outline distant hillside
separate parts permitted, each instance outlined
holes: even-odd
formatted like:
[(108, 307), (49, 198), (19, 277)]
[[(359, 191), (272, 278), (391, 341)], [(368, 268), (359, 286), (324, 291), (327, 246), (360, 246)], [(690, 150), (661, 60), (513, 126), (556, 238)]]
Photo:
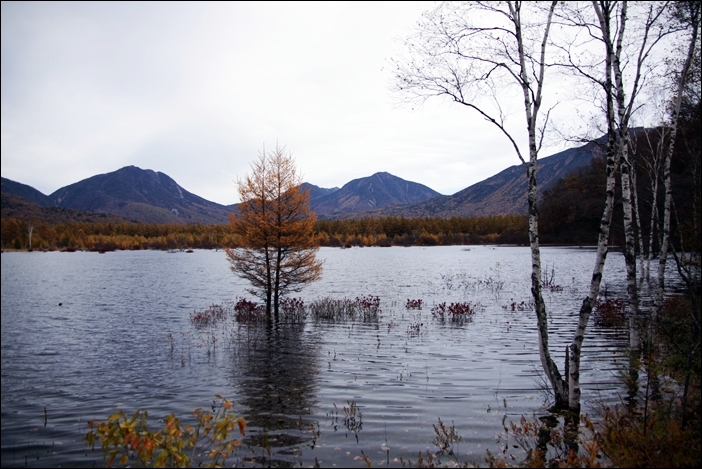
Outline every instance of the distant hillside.
[(299, 186), (300, 191), (306, 191), (306, 190), (310, 192), (310, 202), (319, 198), (326, 195), (330, 194), (339, 190), (339, 187), (329, 188), (322, 188), (318, 186), (305, 182)]
[[(372, 216), (386, 216), (390, 215), (410, 217), (424, 217), (428, 216), (445, 217), (457, 216), (462, 217), (516, 214), (526, 214), (527, 208), (526, 192), (527, 186), (526, 170), (522, 164), (510, 167), (487, 179), (449, 196), (439, 196), (420, 203), (399, 207), (394, 207), (374, 212)], [(583, 146), (566, 150), (538, 160), (537, 173), (538, 195), (548, 188), (560, 178), (581, 167), (588, 165), (595, 154), (599, 152), (601, 143), (592, 142)]]
[(53, 206), (41, 206), (21, 196), (6, 192), (1, 192), (0, 218), (5, 219), (12, 218), (27, 222), (43, 222), (53, 225), (61, 223), (69, 223), (73, 222), (78, 223), (123, 223), (133, 221), (117, 216), (104, 213), (95, 213)]
[(129, 166), (110, 173), (98, 175), (61, 188), (49, 196), (53, 203), (58, 206), (100, 213), (108, 213), (148, 223), (189, 223), (218, 224), (227, 222), (229, 211), (225, 206), (208, 201), (183, 189), (172, 179), (164, 173), (141, 169), (135, 166)]
[[(341, 188), (326, 189), (304, 182), (300, 188), (310, 191), (310, 206), (320, 219), (351, 218), (366, 216), (441, 217), (462, 217), (519, 214), (526, 213), (526, 171), (522, 165), (516, 165), (450, 196), (444, 196), (424, 185), (408, 181), (384, 172), (350, 181)], [(238, 212), (238, 205), (223, 206), (188, 192), (164, 173), (128, 166), (113, 172), (94, 176), (62, 188), (48, 196), (27, 185), (2, 178), (2, 193), (21, 197), (25, 200), (44, 207), (54, 206), (103, 214), (110, 214), (126, 219), (149, 223), (188, 223), (219, 224), (228, 223), (228, 214)], [(600, 149), (600, 143), (591, 143), (539, 159), (537, 176), (539, 195), (562, 177), (587, 164)], [(21, 202), (3, 198), (3, 218), (10, 212), (10, 204), (15, 212)]]
[(427, 200), (441, 195), (439, 193), (424, 185), (402, 179), (385, 172), (380, 172), (368, 177), (352, 180), (339, 189), (311, 200), (311, 209), (321, 218), (332, 218), (351, 215), (361, 215), (380, 208), (410, 204)]
[(13, 194), (21, 197), (40, 206), (49, 206), (54, 205), (49, 197), (31, 186), (10, 180), (6, 178), (2, 177), (0, 187), (1, 187), (0, 192), (4, 194)]

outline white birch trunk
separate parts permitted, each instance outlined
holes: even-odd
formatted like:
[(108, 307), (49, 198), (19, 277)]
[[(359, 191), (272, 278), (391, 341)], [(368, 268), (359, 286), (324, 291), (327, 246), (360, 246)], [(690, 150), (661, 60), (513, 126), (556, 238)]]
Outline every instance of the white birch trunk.
[(611, 18), (608, 13), (604, 12), (597, 2), (593, 2), (593, 6), (598, 18), (606, 49), (605, 60), (605, 76), (604, 89), (606, 97), (606, 106), (608, 130), (607, 157), (607, 175), (605, 205), (599, 229), (597, 253), (588, 296), (583, 301), (579, 314), (578, 324), (569, 348), (568, 387), (568, 400), (570, 412), (579, 412), (581, 395), (580, 382), (580, 360), (585, 333), (589, 319), (598, 296), (607, 255), (610, 229), (614, 203), (615, 187), (615, 175), (619, 164), (620, 152), (617, 144), (618, 140), (615, 129), (614, 98), (613, 94), (614, 88), (612, 81), (612, 65), (615, 55), (612, 42), (609, 22)]
[(653, 255), (654, 235), (655, 228), (658, 224), (658, 219), (657, 200), (659, 188), (658, 187), (659, 183), (658, 174), (658, 164), (657, 163), (652, 179), (652, 196), (651, 219), (649, 236), (648, 247), (648, 252), (646, 264), (646, 279), (650, 279), (650, 266)]
[(629, 327), (630, 351), (637, 353), (640, 351), (639, 317), (638, 304), (638, 291), (636, 267), (635, 242), (634, 230), (632, 216), (630, 166), (628, 159), (628, 138), (620, 136), (619, 146), (621, 157), (620, 167), (623, 213), (623, 220), (625, 236), (625, 248), (624, 253), (627, 276), (627, 286), (628, 300), (626, 309), (629, 320)]
[(538, 232), (537, 183), (536, 177), (538, 153), (536, 139), (536, 120), (541, 103), (541, 95), (544, 73), (545, 50), (555, 4), (553, 2), (548, 18), (541, 47), (540, 67), (536, 93), (533, 95), (525, 59), (525, 53), (522, 34), (520, 12), (516, 6), (509, 2), (510, 13), (514, 19), (515, 31), (521, 70), (520, 74), (528, 132), (529, 150), (529, 161), (527, 165), (528, 193), (528, 219), (532, 266), (531, 283), (537, 318), (537, 327), (539, 343), (539, 353), (542, 366), (554, 392), (556, 407), (565, 407), (567, 399), (567, 394), (566, 384), (550, 354), (549, 345), (548, 320), (542, 293), (540, 250)]
[[(624, 254), (627, 277), (627, 292), (628, 300), (626, 304), (626, 309), (629, 322), (629, 350), (631, 354), (629, 366), (629, 376), (628, 389), (630, 398), (635, 397), (638, 389), (638, 357), (641, 350), (639, 309), (635, 248), (635, 237), (632, 217), (631, 188), (631, 165), (629, 159), (629, 132), (628, 125), (632, 102), (627, 102), (623, 80), (622, 65), (622, 46), (627, 17), (627, 3), (624, 2), (620, 11), (619, 30), (617, 34), (616, 52), (613, 57), (612, 65), (616, 92), (618, 143), (620, 158), (620, 171), (623, 214), (623, 224), (625, 236), (625, 245)], [(630, 98), (633, 102), (634, 95)]]
[(636, 168), (632, 164), (630, 173), (632, 188), (632, 201), (634, 212), (634, 217), (636, 225), (636, 232), (639, 250), (639, 275), (640, 273), (639, 282), (645, 277), (645, 258), (644, 237), (642, 231), (639, 201), (638, 196), (638, 189), (636, 175)]
[(592, 275), (589, 294), (583, 301), (579, 314), (578, 324), (569, 349), (569, 371), (568, 375), (569, 409), (574, 412), (579, 412), (581, 392), (579, 379), (580, 371), (580, 358), (585, 332), (593, 308), (598, 297), (608, 249), (608, 244), (614, 203), (616, 176), (619, 159), (619, 153), (616, 147), (616, 140), (613, 130), (609, 130), (606, 164), (606, 172), (607, 176), (605, 206), (601, 220), (598, 238), (598, 245), (595, 264)]
[(677, 132), (678, 122), (686, 79), (692, 62), (698, 34), (698, 19), (694, 18), (692, 22), (692, 34), (685, 62), (681, 71), (677, 85), (677, 91), (672, 119), (670, 125), (670, 137), (663, 165), (663, 177), (665, 193), (663, 219), (661, 250), (658, 267), (658, 287), (656, 307), (654, 309), (654, 320), (656, 319), (664, 300), (665, 284), (665, 273), (669, 243), (670, 243), (670, 226), (672, 193), (672, 189), (670, 171), (671, 162), (673, 155)]

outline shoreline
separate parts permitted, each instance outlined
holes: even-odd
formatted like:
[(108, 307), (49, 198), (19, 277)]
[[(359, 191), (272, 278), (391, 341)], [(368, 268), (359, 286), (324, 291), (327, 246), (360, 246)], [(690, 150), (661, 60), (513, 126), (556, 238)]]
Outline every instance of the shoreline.
[[(45, 253), (48, 252), (95, 252), (100, 253), (126, 251), (159, 251), (173, 253), (183, 252), (186, 253), (191, 253), (197, 250), (203, 250), (216, 251), (225, 249), (223, 248), (209, 248), (163, 249), (121, 249), (93, 250), (73, 248), (49, 249), (45, 248), (41, 249), (21, 249), (7, 248), (0, 250), (0, 253), (35, 252)], [(380, 246), (318, 246), (341, 249), (362, 248), (408, 247), (429, 247), (427, 248), (450, 246), (475, 247), (529, 247), (529, 245), (521, 244), (452, 244), (450, 245), (435, 245), (431, 246), (419, 245), (412, 245), (408, 246), (402, 245)], [(570, 248), (597, 248), (596, 244), (541, 244), (540, 247), (547, 247), (551, 248), (555, 247)], [(619, 246), (610, 246), (608, 251), (620, 251), (623, 249)]]

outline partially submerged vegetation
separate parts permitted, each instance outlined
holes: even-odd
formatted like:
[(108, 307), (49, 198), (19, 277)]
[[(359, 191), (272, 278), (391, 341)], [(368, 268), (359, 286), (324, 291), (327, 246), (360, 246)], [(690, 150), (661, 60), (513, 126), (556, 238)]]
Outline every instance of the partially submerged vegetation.
[[(638, 385), (629, 382), (632, 376), (628, 363), (623, 365), (621, 378), (632, 393), (616, 405), (596, 403), (573, 424), (564, 413), (541, 412), (510, 421), (505, 400), (502, 430), (493, 448), (468, 448), (455, 423), (439, 420), (433, 425), (435, 449), (394, 459), (404, 467), (693, 467), (700, 464), (701, 409), (700, 356), (689, 333), (698, 319), (689, 300), (679, 295), (668, 300), (640, 359), (634, 360)], [(170, 466), (252, 463), (277, 467), (285, 464), (272, 458), (272, 437), (265, 429), (252, 429), (258, 435), (242, 442), (232, 438), (236, 430), (246, 428), (246, 422), (227, 413), (208, 417), (209, 412), (197, 409), (193, 425), (185, 425), (172, 414), (165, 419), (165, 428), (155, 431), (147, 429), (146, 411), (139, 411), (130, 418), (122, 411), (115, 412), (103, 423), (92, 422), (86, 441), (92, 447), (99, 441), (109, 465)], [(369, 295), (352, 298), (322, 298), (306, 303), (301, 298), (286, 298), (282, 303), (278, 327), (292, 327), (307, 320), (342, 323), (367, 322), (374, 324), (384, 320), (380, 297)], [(261, 304), (240, 297), (232, 306), (213, 305), (189, 316), (197, 333), (211, 335), (223, 324), (253, 331), (266, 329), (270, 321)], [(425, 317), (447, 325), (459, 326), (468, 323), (482, 311), (481, 305), (468, 302), (426, 304), (422, 298), (412, 298), (390, 307), (410, 314), (417, 323), (409, 325), (406, 332), (407, 338), (420, 337), (424, 326), (420, 321)], [(597, 327), (617, 329), (628, 326), (622, 301), (608, 299), (598, 303), (593, 314)], [(349, 436), (358, 439), (363, 423), (359, 402), (349, 401), (341, 410), (335, 406), (330, 417), (334, 431), (343, 424)], [(533, 311), (533, 304), (513, 300), (501, 308), (508, 311)], [(373, 460), (377, 457), (359, 450), (350, 455), (370, 466), (387, 462)], [(240, 445), (252, 446), (246, 450), (263, 451), (264, 456), (252, 462), (243, 458)], [(253, 335), (239, 332), (239, 338), (251, 346)], [(317, 426), (312, 446), (323, 435)], [(388, 442), (377, 444), (390, 452)], [(368, 332), (375, 336), (377, 328), (371, 327)]]

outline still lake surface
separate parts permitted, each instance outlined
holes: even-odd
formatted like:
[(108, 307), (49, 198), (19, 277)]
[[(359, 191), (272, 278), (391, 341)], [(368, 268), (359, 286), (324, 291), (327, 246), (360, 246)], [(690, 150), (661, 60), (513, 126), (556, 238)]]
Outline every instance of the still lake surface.
[[(230, 319), (215, 330), (198, 331), (191, 325), (190, 315), (213, 304), (230, 304), (238, 297), (249, 297), (246, 284), (231, 273), (223, 251), (167, 252), (160, 251), (12, 253), (2, 253), (2, 466), (104, 466), (102, 451), (89, 449), (83, 444), (88, 419), (105, 420), (117, 407), (130, 414), (138, 408), (146, 408), (153, 423), (172, 412), (185, 418), (197, 407), (208, 408), (217, 393), (235, 402), (234, 411), (250, 423), (239, 454), (230, 462), (254, 467), (266, 452), (259, 446), (264, 429), (271, 443), (273, 464), (310, 466), (317, 460), (322, 466), (362, 466), (361, 450), (377, 465), (400, 466), (399, 458), (416, 458), (417, 451), (433, 450), (433, 424), (452, 421), (463, 438), (459, 447), (461, 460), (482, 462), (486, 449), (497, 451), (503, 420), (545, 413), (534, 312), (511, 310), (511, 302), (530, 301), (530, 252), (528, 247), (446, 246), (439, 247), (320, 249), (318, 257), (325, 260), (323, 278), (296, 295), (309, 303), (319, 298), (351, 299), (364, 295), (380, 296), (382, 312), (379, 322), (322, 323), (308, 318), (304, 325), (282, 325), (275, 329), (237, 324)], [(542, 262), (563, 290), (544, 293), (551, 322), (551, 350), (562, 367), (564, 350), (575, 328), (578, 308), (588, 286), (596, 254), (593, 249), (543, 248)], [(624, 392), (617, 378), (628, 338), (627, 331), (599, 328), (591, 322), (583, 349), (583, 405), (586, 410), (596, 401), (618, 402)], [(430, 311), (434, 303), (468, 301), (481, 304), (472, 321), (458, 327), (432, 319)], [(624, 260), (620, 253), (609, 253), (603, 283), (609, 295), (623, 297), (625, 290)], [(345, 424), (343, 407), (355, 403), (363, 426)], [(423, 299), (422, 311), (405, 309), (406, 299)]]

